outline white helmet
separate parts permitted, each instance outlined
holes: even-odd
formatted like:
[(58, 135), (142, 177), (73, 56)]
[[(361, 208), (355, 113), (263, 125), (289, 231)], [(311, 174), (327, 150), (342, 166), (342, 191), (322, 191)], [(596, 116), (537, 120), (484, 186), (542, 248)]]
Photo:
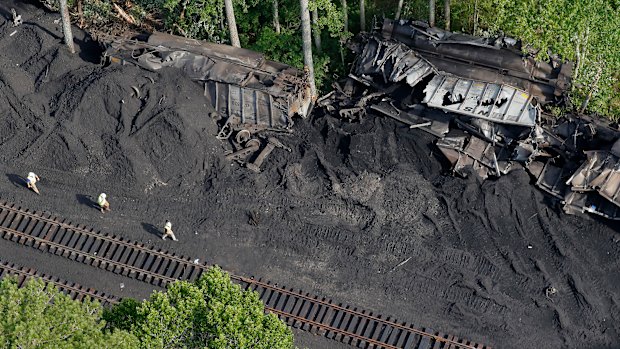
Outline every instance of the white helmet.
[(100, 197), (101, 195), (101, 197), (106, 198), (106, 194), (105, 193), (101, 193)]

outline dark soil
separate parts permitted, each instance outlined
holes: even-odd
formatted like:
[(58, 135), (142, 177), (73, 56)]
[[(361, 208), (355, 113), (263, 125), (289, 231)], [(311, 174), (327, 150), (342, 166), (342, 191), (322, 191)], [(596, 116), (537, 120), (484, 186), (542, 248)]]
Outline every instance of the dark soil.
[[(609, 221), (564, 215), (551, 200), (535, 189), (525, 171), (516, 171), (495, 181), (480, 182), (472, 176), (467, 179), (444, 176), (430, 136), (388, 119), (370, 116), (360, 123), (348, 124), (326, 116), (297, 121), (292, 136), (277, 136), (294, 151), (274, 150), (259, 175), (222, 159), (227, 146), (214, 138), (217, 130), (201, 88), (174, 69), (154, 73), (132, 66), (100, 66), (97, 45), (78, 29), (74, 33), (80, 52), (71, 56), (62, 44), (59, 16), (27, 3), (7, 0), (0, 4), (0, 160), (3, 178), (0, 182), (0, 198), (101, 230), (215, 264), (239, 275), (252, 275), (384, 315), (501, 348), (620, 348), (620, 226)], [(0, 258), (121, 296), (147, 297), (151, 286), (2, 240), (0, 244)], [(298, 344), (312, 348), (346, 348), (346, 345), (309, 334), (298, 334)], [(41, 197), (26, 189), (21, 180), (31, 170), (40, 176)], [(91, 205), (99, 192), (107, 192), (112, 211), (103, 215)], [(159, 234), (166, 219), (172, 220), (179, 242), (162, 241)], [(15, 7), (26, 23), (14, 29), (10, 21), (10, 7)], [(556, 287), (557, 293), (547, 298), (545, 288)], [(132, 94), (132, 85), (140, 89), (140, 99)]]

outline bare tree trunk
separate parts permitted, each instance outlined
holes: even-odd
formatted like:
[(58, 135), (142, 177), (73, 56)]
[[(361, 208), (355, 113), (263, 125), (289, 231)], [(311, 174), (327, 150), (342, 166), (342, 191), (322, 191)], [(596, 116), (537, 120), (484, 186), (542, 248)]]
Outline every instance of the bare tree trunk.
[(429, 25), (432, 27), (436, 26), (435, 25), (435, 0), (429, 0)]
[(315, 82), (313, 61), (312, 54), (312, 48), (311, 29), (310, 16), (308, 6), (308, 0), (300, 0), (301, 14), (302, 37), (305, 69), (307, 69), (309, 81), (312, 97), (315, 98), (317, 97), (317, 92)]
[(401, 13), (403, 5), (404, 0), (399, 0), (396, 15), (396, 20), (399, 20), (401, 16)]
[(346, 0), (341, 0), (343, 11), (344, 19), (343, 17), (344, 23), (344, 31), (347, 32), (348, 32), (349, 28), (348, 27), (348, 11), (347, 4)]
[(365, 15), (365, 0), (360, 0), (360, 31), (362, 31), (362, 32), (366, 30)]
[(587, 46), (589, 35), (589, 27), (586, 27), (585, 34), (577, 37), (575, 67), (572, 79), (575, 81), (580, 77), (579, 74), (581, 67), (585, 61), (587, 52)]
[(237, 47), (241, 47), (239, 38), (237, 30), (236, 22), (232, 0), (224, 0), (225, 6), (225, 10), (230, 34), (230, 38), (232, 46)]
[(319, 55), (322, 51), (321, 42), (321, 32), (319, 28), (318, 27), (318, 9), (314, 9), (311, 14), (312, 16), (312, 23), (314, 28), (312, 31), (315, 47)]
[(281, 33), (281, 29), (279, 20), (278, 1), (279, 0), (272, 0), (273, 2), (273, 22), (274, 28), (276, 33), (279, 34)]
[(475, 0), (474, 5), (474, 9), (473, 28), (473, 35), (477, 35), (478, 16), (478, 0)]
[[(344, 28), (343, 28), (345, 33), (349, 31), (348, 22), (348, 10), (347, 1), (345, 0), (341, 0), (342, 9), (343, 13)], [(341, 61), (343, 66), (347, 66), (345, 64), (345, 59), (343, 47), (345, 43), (341, 42), (341, 45), (339, 50), (340, 52)]]
[(68, 48), (71, 53), (75, 53), (75, 49), (73, 43), (73, 35), (72, 35), (70, 19), (68, 9), (67, 0), (60, 0), (60, 9), (62, 21), (64, 40)]
[(78, 0), (77, 6), (78, 10), (78, 14), (79, 18), (78, 27), (82, 29), (84, 28), (85, 24), (85, 22), (83, 12), (83, 0)]
[(580, 109), (580, 113), (583, 114), (585, 111), (588, 105), (594, 91), (596, 91), (598, 87), (598, 83), (600, 78), (602, 74), (603, 66), (604, 65), (599, 62), (598, 66), (597, 73), (593, 82), (589, 89), (589, 91), (585, 99), (582, 104)]
[(444, 0), (445, 23), (445, 30), (450, 31), (451, 23), (451, 9), (450, 0)]

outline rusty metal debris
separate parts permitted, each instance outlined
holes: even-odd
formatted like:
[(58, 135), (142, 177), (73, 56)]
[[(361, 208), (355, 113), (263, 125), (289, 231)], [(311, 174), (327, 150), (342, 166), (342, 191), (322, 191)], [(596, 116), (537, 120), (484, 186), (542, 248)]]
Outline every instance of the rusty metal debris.
[(555, 287), (551, 286), (550, 286), (545, 289), (545, 295), (548, 299), (552, 300), (552, 297), (556, 295), (558, 291)]
[(22, 16), (17, 14), (14, 8), (11, 8), (11, 10), (13, 25), (15, 27), (20, 25), (23, 23)]
[(242, 161), (250, 155), (255, 153), (259, 149), (261, 144), (259, 140), (255, 139), (251, 139), (243, 144), (244, 147), (231, 153), (226, 155), (226, 159), (232, 161)]
[[(107, 35), (102, 35), (97, 38), (106, 45), (104, 60), (115, 63), (131, 63), (154, 72), (165, 67), (173, 67), (182, 70), (191, 79), (203, 85), (205, 95), (216, 111), (210, 116), (217, 120), (220, 127), (216, 138), (230, 141), (234, 151), (225, 158), (243, 163), (259, 150), (261, 141), (256, 138), (257, 134), (265, 131), (284, 132), (291, 132), (295, 116), (306, 118), (312, 110), (313, 101), (305, 72), (284, 64), (268, 60), (261, 54), (250, 50), (212, 43), (156, 32), (150, 35), (146, 41)], [(257, 168), (271, 150), (263, 156), (259, 153), (260, 162), (254, 161)], [(243, 135), (243, 140), (229, 138), (233, 135)], [(140, 93), (134, 89), (134, 95), (140, 99)], [(274, 144), (269, 137), (268, 147)]]
[(275, 138), (269, 137), (266, 145), (263, 149), (254, 160), (252, 163), (247, 163), (246, 167), (257, 173), (260, 172), (260, 168), (266, 157), (277, 147), (282, 148), (290, 152), (293, 150), (283, 144)]
[(543, 162), (537, 161), (533, 161), (527, 168), (530, 173), (535, 179), (535, 185), (552, 196), (560, 200), (563, 199), (568, 188), (565, 182), (567, 178), (571, 173), (571, 169), (554, 165), (551, 161)]
[(508, 161), (508, 155), (504, 147), (497, 147), (477, 137), (463, 137), (446, 137), (439, 140), (436, 144), (442, 153), (453, 165), (453, 171), (462, 176), (467, 176), (466, 169), (473, 169), (481, 178), (486, 179), (491, 175), (500, 176), (509, 172), (512, 164)]
[(316, 102), (327, 112), (353, 122), (361, 121), (367, 114), (387, 116), (438, 138), (436, 146), (449, 163), (454, 174), (464, 176), (473, 173), (483, 179), (502, 176), (516, 169), (525, 169), (534, 177), (535, 185), (559, 201), (567, 213), (590, 213), (613, 219), (620, 219), (620, 133), (618, 127), (588, 118), (567, 115), (557, 119), (541, 112), (544, 105), (561, 105), (566, 102), (572, 74), (572, 64), (555, 58), (548, 62), (539, 62), (521, 52), (518, 42), (509, 38), (482, 38), (452, 33), (417, 22), (385, 20), (382, 29), (362, 36), (350, 46), (358, 55), (347, 79), (334, 85), (334, 91)]
[(418, 128), (422, 130), (438, 137), (442, 137), (448, 133), (449, 129), (449, 118), (442, 113), (438, 113), (434, 115), (425, 111), (423, 108), (413, 108), (408, 111), (401, 110), (394, 106), (393, 103), (383, 102), (370, 105), (370, 109), (381, 113), (409, 125), (410, 128)]
[(620, 158), (617, 156), (607, 151), (586, 151), (587, 160), (581, 166), (571, 177), (567, 182), (571, 186), (574, 191), (581, 191), (583, 192), (596, 190), (604, 197), (611, 201), (618, 199), (620, 194)]
[[(526, 170), (534, 177), (536, 186), (557, 199), (563, 206), (565, 212), (571, 214), (583, 213), (587, 212), (610, 219), (620, 220), (620, 159), (618, 150), (620, 149), (620, 132), (606, 125), (582, 118), (568, 117), (548, 123), (545, 119), (536, 127), (534, 136), (523, 141), (533, 145), (534, 151), (529, 157), (536, 160), (525, 163)], [(609, 150), (584, 150), (598, 147)]]

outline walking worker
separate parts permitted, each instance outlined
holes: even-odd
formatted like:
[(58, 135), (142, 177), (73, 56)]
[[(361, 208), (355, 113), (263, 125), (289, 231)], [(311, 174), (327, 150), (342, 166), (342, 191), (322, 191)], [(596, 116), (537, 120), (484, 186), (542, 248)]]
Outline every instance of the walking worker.
[(26, 179), (26, 183), (28, 188), (33, 190), (36, 193), (40, 195), (40, 193), (36, 185), (36, 181), (37, 182), (41, 179), (33, 172), (29, 172), (27, 177)]
[(175, 236), (172, 230), (172, 225), (170, 221), (168, 220), (166, 220), (166, 222), (164, 226), (164, 235), (162, 236), (162, 240), (166, 240), (166, 237), (171, 237), (173, 241), (178, 241), (178, 240)]
[(101, 193), (98, 198), (97, 202), (99, 206), (102, 213), (107, 210), (108, 211), (110, 211), (110, 205), (106, 198), (107, 197), (105, 193)]

